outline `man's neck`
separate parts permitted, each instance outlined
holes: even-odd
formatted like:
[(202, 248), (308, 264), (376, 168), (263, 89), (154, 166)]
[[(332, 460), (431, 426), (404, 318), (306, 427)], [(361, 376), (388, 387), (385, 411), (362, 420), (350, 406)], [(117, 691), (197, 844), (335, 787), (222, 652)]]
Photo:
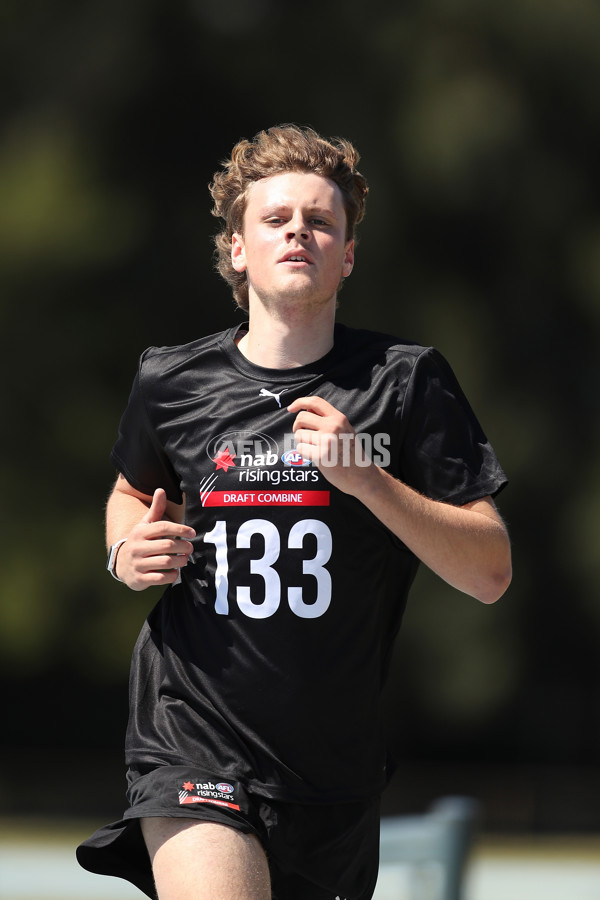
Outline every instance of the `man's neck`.
[(303, 315), (297, 310), (294, 314), (283, 317), (274, 317), (260, 303), (251, 307), (248, 331), (238, 343), (239, 350), (250, 362), (266, 368), (281, 369), (289, 369), (309, 364), (323, 357), (334, 346), (335, 302), (316, 310), (309, 310)]

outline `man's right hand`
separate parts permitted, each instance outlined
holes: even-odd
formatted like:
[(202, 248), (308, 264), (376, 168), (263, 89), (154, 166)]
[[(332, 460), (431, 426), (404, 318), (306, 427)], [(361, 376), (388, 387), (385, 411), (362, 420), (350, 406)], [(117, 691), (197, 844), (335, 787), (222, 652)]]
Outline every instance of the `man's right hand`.
[(120, 580), (133, 590), (140, 591), (155, 585), (167, 585), (175, 582), (179, 575), (179, 570), (185, 566), (194, 547), (190, 542), (195, 535), (194, 528), (164, 518), (167, 507), (167, 498), (164, 490), (160, 488), (154, 492), (151, 504), (146, 514), (130, 531), (125, 542), (119, 548), (116, 561), (115, 572)]

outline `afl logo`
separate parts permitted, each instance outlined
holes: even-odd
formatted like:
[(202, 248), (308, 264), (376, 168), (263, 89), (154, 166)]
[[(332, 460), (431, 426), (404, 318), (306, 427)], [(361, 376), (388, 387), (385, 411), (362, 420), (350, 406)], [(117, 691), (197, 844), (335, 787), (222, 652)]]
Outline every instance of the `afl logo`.
[(214, 461), (216, 457), (226, 455), (236, 463), (228, 463), (236, 467), (260, 467), (266, 465), (276, 465), (278, 450), (278, 444), (268, 435), (263, 433), (247, 431), (234, 431), (221, 434), (211, 439), (207, 446), (206, 451), (210, 460)]
[(291, 449), (282, 454), (281, 459), (284, 465), (295, 466), (295, 467), (302, 466), (306, 466), (311, 464), (311, 461), (305, 458), (296, 450)]
[(217, 783), (216, 787), (218, 791), (227, 794), (231, 794), (234, 792), (234, 788), (230, 783)]

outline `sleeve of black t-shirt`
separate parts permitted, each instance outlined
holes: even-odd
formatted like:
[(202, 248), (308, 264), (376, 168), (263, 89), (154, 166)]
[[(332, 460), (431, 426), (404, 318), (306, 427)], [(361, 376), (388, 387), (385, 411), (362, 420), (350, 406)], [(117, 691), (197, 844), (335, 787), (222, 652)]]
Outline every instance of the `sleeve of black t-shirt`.
[(439, 352), (431, 348), (422, 351), (416, 363), (405, 395), (401, 413), (402, 440), (400, 450), (400, 478), (421, 493), (433, 499), (446, 501), (456, 505), (462, 505), (488, 495), (496, 496), (507, 483), (507, 479), (490, 444), (485, 435), (450, 366)]
[(141, 369), (147, 352), (141, 356), (138, 371), (134, 380), (128, 403), (120, 422), (118, 438), (111, 452), (111, 459), (116, 468), (134, 488), (150, 496), (156, 488), (161, 487), (166, 491), (168, 499), (176, 503), (181, 503), (183, 498), (180, 486), (180, 480), (158, 439), (145, 402), (141, 381)]

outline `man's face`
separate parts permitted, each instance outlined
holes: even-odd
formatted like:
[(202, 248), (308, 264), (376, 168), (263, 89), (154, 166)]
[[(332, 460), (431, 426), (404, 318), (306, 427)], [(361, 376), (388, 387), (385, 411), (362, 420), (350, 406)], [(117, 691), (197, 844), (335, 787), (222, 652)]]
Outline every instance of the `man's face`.
[(247, 271), (251, 307), (256, 298), (267, 307), (296, 309), (300, 304), (316, 307), (334, 301), (340, 279), (349, 275), (353, 267), (354, 242), (345, 240), (346, 218), (341, 191), (335, 183), (314, 173), (290, 172), (262, 179), (252, 185), (248, 191), (243, 234), (234, 234), (232, 241), (232, 263), (237, 272)]

